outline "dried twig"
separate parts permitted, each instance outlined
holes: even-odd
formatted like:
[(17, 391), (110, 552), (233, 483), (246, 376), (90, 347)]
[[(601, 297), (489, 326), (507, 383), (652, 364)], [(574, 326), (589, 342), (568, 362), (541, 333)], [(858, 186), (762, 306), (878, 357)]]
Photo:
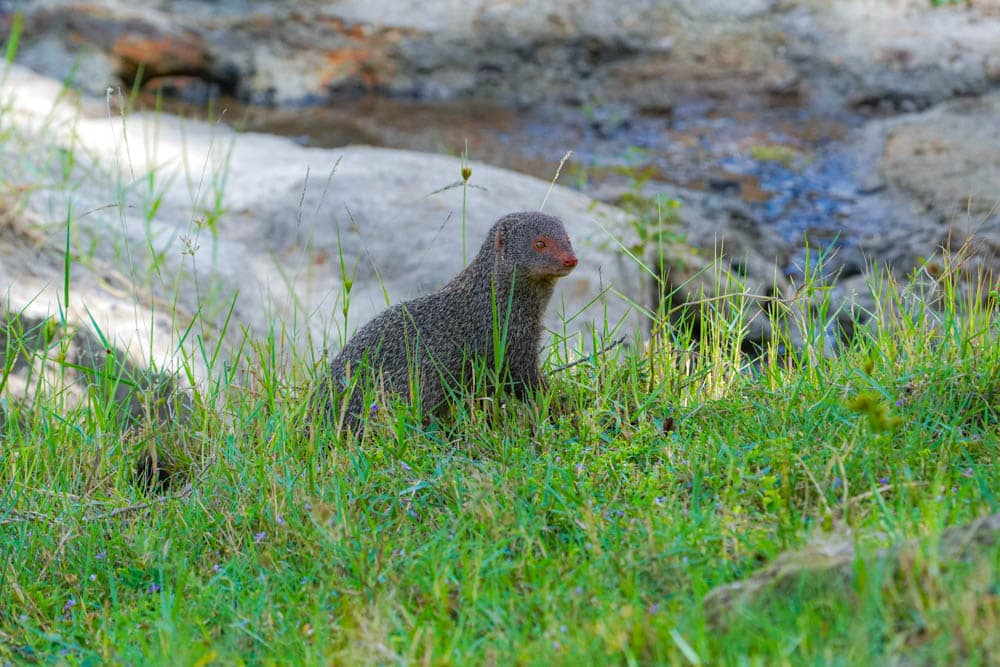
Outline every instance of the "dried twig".
[[(120, 516), (144, 510), (157, 505), (161, 505), (172, 499), (178, 499), (188, 497), (193, 489), (193, 484), (188, 484), (182, 490), (175, 494), (161, 496), (152, 500), (116, 508), (110, 511), (86, 515), (80, 520), (85, 523), (120, 517)], [(25, 522), (48, 522), (62, 524), (66, 522), (59, 519), (55, 519), (44, 513), (26, 510), (13, 510), (8, 517), (0, 520), (0, 525)]]
[(607, 344), (599, 350), (587, 356), (567, 364), (555, 368), (549, 371), (549, 375), (566, 370), (572, 367), (585, 362), (591, 362), (595, 361), (597, 357), (624, 343), (627, 337), (622, 336)]
[(856, 504), (863, 500), (891, 491), (895, 489), (910, 487), (919, 487), (926, 486), (928, 482), (920, 481), (913, 481), (899, 484), (884, 484), (873, 490), (856, 495), (846, 500), (845, 506)]
[(41, 512), (27, 511), (18, 511), (12, 510), (9, 516), (0, 520), (0, 525), (25, 522), (43, 521), (48, 520), (49, 516)]

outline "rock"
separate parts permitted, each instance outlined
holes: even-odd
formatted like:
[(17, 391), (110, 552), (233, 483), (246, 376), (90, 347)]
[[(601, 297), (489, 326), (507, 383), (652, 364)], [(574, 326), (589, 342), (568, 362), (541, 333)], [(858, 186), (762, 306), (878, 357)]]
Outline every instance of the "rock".
[(912, 111), (958, 96), (981, 94), (1000, 84), (996, 65), (1000, 60), (1000, 16), (989, 3), (947, 4), (934, 8), (922, 0), (902, 0), (898, 2), (872, 3), (865, 0), (848, 0), (832, 3), (825, 0), (809, 0), (799, 3), (780, 19), (788, 40), (786, 56), (808, 85), (809, 94), (819, 102), (835, 106), (844, 104), (884, 111)]
[(708, 593), (704, 599), (704, 609), (709, 622), (716, 627), (724, 627), (734, 615), (751, 613), (752, 608), (772, 604), (780, 604), (783, 597), (796, 586), (807, 579), (813, 587), (831, 586), (849, 595), (856, 590), (855, 580), (859, 571), (856, 565), (859, 558), (865, 561), (867, 572), (888, 571), (884, 578), (891, 580), (889, 573), (912, 570), (916, 564), (931, 559), (934, 573), (960, 562), (990, 560), (1000, 540), (1000, 513), (978, 518), (966, 524), (945, 529), (930, 554), (923, 550), (919, 540), (910, 540), (867, 554), (858, 554), (853, 536), (844, 531), (821, 535), (799, 550), (783, 553), (761, 570), (745, 580), (719, 586)]
[(960, 289), (975, 290), (994, 284), (1000, 273), (1000, 178), (1000, 150), (995, 139), (1000, 131), (1000, 94), (995, 93), (978, 99), (957, 100), (923, 112), (871, 123), (865, 129), (865, 152), (872, 155), (873, 170), (898, 204), (898, 215), (884, 224), (884, 230), (861, 241), (860, 246), (872, 261), (889, 266), (897, 276), (907, 276), (926, 265), (942, 266), (941, 250), (952, 252)]
[(61, 79), (78, 58), (87, 77), (77, 76), (75, 84), (98, 94), (117, 79), (131, 80), (139, 63), (155, 75), (198, 75), (247, 101), (274, 103), (314, 101), (360, 91), (435, 99), (490, 99), (515, 106), (542, 102), (624, 104), (646, 111), (667, 111), (683, 98), (715, 99), (742, 106), (798, 99), (803, 94), (829, 103), (911, 110), (959, 95), (981, 93), (1000, 83), (1000, 17), (986, 5), (929, 8), (924, 0), (874, 4), (865, 0), (780, 2), (776, 0), (634, 1), (499, 3), (488, 0), (424, 2), (417, 11), (401, 0), (347, 0), (336, 3), (306, 0), (292, 4), (273, 0), (192, 3), (185, 0), (156, 0), (139, 9), (110, 0), (35, 0), (28, 7), (21, 62)]
[(204, 107), (216, 100), (221, 96), (222, 91), (219, 85), (208, 82), (201, 78), (192, 76), (160, 76), (147, 81), (143, 88), (144, 92), (170, 99), (174, 99), (196, 107)]
[[(463, 266), (461, 188), (432, 194), (459, 179), (460, 161), (454, 158), (386, 149), (358, 147), (334, 151), (275, 149), (274, 144), (288, 145), (286, 141), (258, 135), (242, 138), (233, 154), (233, 162), (255, 167), (235, 175), (241, 185), (231, 191), (228, 206), (241, 215), (231, 222), (233, 233), (248, 234), (263, 243), (256, 255), (275, 254), (300, 281), (295, 284), (300, 298), (311, 304), (328, 303), (325, 312), (339, 312), (343, 304), (332, 302), (342, 285), (341, 266), (352, 277), (350, 330), (386, 306), (385, 293), (394, 303), (435, 289)], [(556, 327), (560, 313), (573, 317), (604, 287), (613, 286), (632, 299), (643, 293), (640, 268), (623, 256), (597, 222), (620, 234), (624, 231), (622, 213), (607, 207), (594, 207), (587, 197), (556, 186), (543, 210), (564, 219), (581, 262), (574, 274), (560, 282), (547, 322)], [(539, 207), (549, 186), (538, 179), (472, 162), (467, 220), (465, 224), (466, 258), (475, 254), (491, 223), (510, 209)], [(614, 324), (628, 316), (627, 329), (635, 331), (640, 321), (622, 299), (609, 298), (603, 301)], [(570, 326), (573, 331), (585, 330), (590, 322), (601, 323), (600, 308), (589, 307)], [(323, 171), (311, 178), (306, 170), (307, 163), (331, 169), (340, 160), (326, 188)], [(309, 263), (312, 275), (292, 269)], [(284, 154), (289, 161), (276, 164), (277, 154)]]
[(903, 118), (889, 126), (879, 170), (889, 186), (906, 196), (914, 198), (932, 212), (951, 222), (964, 218), (977, 225), (1000, 226), (1000, 143), (996, 139), (1000, 134), (1000, 93), (977, 99), (960, 100), (923, 113)]
[[(63, 284), (64, 256), (62, 248), (52, 240), (52, 229), (34, 212), (15, 209), (6, 199), (0, 199), (0, 284), (7, 286), (0, 307), (0, 322), (4, 323), (5, 336), (12, 325), (18, 333), (28, 332), (26, 353), (37, 352), (41, 357), (60, 352), (79, 367), (69, 374), (79, 379), (70, 383), (69, 390), (78, 402), (91, 380), (85, 369), (104, 371), (106, 355), (114, 355), (114, 366), (125, 381), (117, 390), (119, 400), (134, 400), (128, 394), (128, 383), (145, 388), (162, 385), (160, 378), (171, 376), (182, 367), (176, 355), (177, 337), (174, 322), (192, 315), (182, 309), (168, 314), (169, 306), (127, 279), (117, 265), (96, 259), (72, 263), (68, 304)], [(23, 398), (29, 387), (15, 382), (5, 388)], [(190, 361), (196, 376), (203, 377), (204, 373), (196, 358)], [(68, 351), (50, 349), (60, 340), (69, 345)], [(66, 312), (66, 328), (58, 321), (59, 311)], [(130, 414), (138, 416), (139, 408), (131, 403)]]
[[(193, 325), (205, 345), (237, 346), (243, 325), (255, 336), (264, 336), (282, 321), (295, 344), (318, 344), (328, 333), (335, 344), (391, 302), (407, 299), (439, 286), (463, 267), (461, 161), (453, 157), (362, 147), (331, 150), (302, 148), (289, 140), (266, 135), (238, 134), (226, 127), (154, 114), (133, 114), (123, 126), (118, 115), (90, 117), (56, 101), (60, 87), (15, 67), (0, 92), (14, 100), (9, 118), (16, 129), (0, 162), (11, 181), (35, 179), (43, 172), (67, 188), (30, 189), (23, 198), (27, 208), (55, 225), (31, 225), (41, 251), (40, 260), (3, 265), (19, 289), (10, 309), (16, 310), (33, 299), (43, 314), (55, 312), (63, 273), (62, 255), (67, 209), (74, 238), (74, 307), (86, 306), (99, 316), (112, 309), (122, 317), (99, 320), (109, 336), (144, 340), (176, 342), (179, 331)], [(511, 210), (538, 208), (564, 219), (580, 260), (578, 268), (559, 284), (546, 321), (558, 331), (571, 334), (606, 325), (620, 333), (641, 331), (641, 319), (627, 301), (644, 302), (649, 291), (640, 268), (621, 252), (610, 234), (631, 235), (621, 211), (594, 203), (588, 197), (544, 181), (473, 162), (464, 230), (466, 258), (475, 253), (492, 221)], [(109, 272), (124, 281), (124, 303), (138, 302), (138, 311), (106, 298), (98, 280)], [(170, 333), (150, 337), (147, 312), (169, 317)], [(45, 160), (47, 155), (64, 155), (73, 150), (75, 174), (60, 177), (61, 162)], [(92, 292), (76, 284), (93, 275)], [(232, 326), (223, 329), (232, 302)], [(75, 173), (102, 174), (81, 179)]]
[(144, 77), (172, 75), (194, 75), (209, 81), (213, 80), (212, 61), (203, 37), (195, 31), (174, 28), (168, 16), (119, 4), (75, 3), (69, 4), (40, 2), (32, 6), (26, 17), (22, 46), (18, 55), (19, 62), (39, 71), (70, 79), (79, 88), (94, 95), (103, 95), (108, 86), (121, 85), (130, 86), (141, 70)]
[[(746, 331), (743, 338), (750, 347), (760, 346), (770, 340), (774, 334), (771, 315), (775, 305), (770, 298), (792, 298), (794, 291), (783, 270), (795, 248), (767, 230), (745, 204), (715, 194), (660, 184), (646, 184), (641, 196), (651, 200), (659, 196), (663, 201), (674, 200), (680, 204), (675, 212), (677, 220), (666, 228), (667, 242), (662, 248), (651, 242), (640, 251), (650, 266), (659, 268), (663, 286), (651, 285), (654, 305), (660, 298), (659, 290), (670, 297), (670, 307), (680, 307), (673, 319), (693, 321), (700, 328), (700, 302), (708, 298), (721, 305), (720, 297), (726, 294), (746, 294), (745, 305)], [(600, 192), (601, 198), (613, 203), (625, 190), (605, 188)], [(712, 269), (717, 256), (726, 275), (717, 276)], [(641, 235), (653, 239), (658, 232), (648, 231)], [(734, 306), (744, 299), (735, 297), (727, 301)], [(800, 340), (799, 333), (792, 331), (793, 339)]]
[[(164, 363), (150, 369), (150, 359), (165, 361), (170, 356), (162, 347), (169, 344), (171, 330), (163, 313), (155, 314), (121, 295), (128, 286), (117, 282), (112, 271), (101, 279), (88, 270), (73, 276), (68, 309), (61, 295), (55, 295), (53, 271), (63, 260), (57, 249), (47, 245), (37, 223), (30, 220), (31, 214), (13, 210), (0, 203), (0, 283), (9, 286), (0, 307), (0, 368), (4, 369), (3, 398), (30, 406), (39, 391), (56, 393), (64, 407), (70, 410), (92, 398), (98, 404), (109, 398), (122, 407), (122, 428), (131, 428), (146, 422), (174, 422), (190, 406), (184, 389)], [(131, 337), (126, 333), (138, 315), (144, 318), (147, 328), (151, 322), (154, 330), (145, 336)], [(50, 300), (58, 300), (67, 316), (67, 326), (60, 322)], [(159, 337), (158, 346), (146, 347)]]
[(152, 78), (173, 75), (187, 75), (208, 73), (210, 58), (204, 38), (193, 33), (184, 33), (173, 35), (152, 30), (147, 34), (136, 32), (128, 32), (117, 37), (111, 47), (111, 52), (116, 60), (118, 74), (128, 82), (134, 80), (141, 70), (145, 77)]

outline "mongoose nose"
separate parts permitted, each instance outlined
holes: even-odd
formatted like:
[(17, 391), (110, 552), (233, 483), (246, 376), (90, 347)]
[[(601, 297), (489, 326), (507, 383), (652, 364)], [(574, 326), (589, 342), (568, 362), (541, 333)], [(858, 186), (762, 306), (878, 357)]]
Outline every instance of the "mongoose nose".
[(570, 255), (562, 260), (562, 264), (566, 267), (571, 268), (575, 267), (578, 263), (578, 258), (574, 255)]

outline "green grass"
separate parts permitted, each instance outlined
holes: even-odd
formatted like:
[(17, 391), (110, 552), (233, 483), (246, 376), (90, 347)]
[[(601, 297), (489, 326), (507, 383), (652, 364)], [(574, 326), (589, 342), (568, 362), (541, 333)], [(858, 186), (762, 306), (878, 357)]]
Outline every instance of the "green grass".
[[(986, 661), (998, 642), (997, 550), (982, 563), (937, 563), (933, 546), (943, 527), (997, 511), (1000, 352), (996, 295), (969, 300), (949, 288), (949, 272), (936, 310), (901, 311), (862, 333), (835, 358), (798, 353), (749, 366), (740, 355), (738, 336), (690, 341), (680, 331), (554, 375), (550, 391), (530, 405), (513, 401), (492, 413), (460, 407), (454, 423), (425, 429), (405, 406), (390, 406), (364, 444), (336, 443), (333, 434), (309, 423), (299, 388), (314, 370), (305, 362), (281, 367), (277, 335), (250, 345), (242, 367), (259, 369), (245, 378), (221, 377), (195, 396), (192, 422), (174, 434), (190, 456), (190, 482), (153, 501), (136, 489), (130, 470), (156, 428), (141, 424), (119, 436), (126, 418), (94, 401), (69, 409), (42, 386), (31, 405), (8, 402), (0, 466), (3, 494), (0, 575), (0, 658), (13, 661), (137, 664), (430, 662), (435, 664), (750, 663), (877, 664), (904, 653), (925, 664)], [(701, 600), (712, 587), (745, 577), (784, 550), (800, 547), (832, 521), (852, 527), (861, 551), (914, 536), (927, 545), (927, 562), (844, 586), (810, 581), (719, 629), (707, 624)], [(107, 372), (94, 379), (96, 395), (116, 376)], [(708, 320), (728, 314), (703, 306)], [(890, 296), (909, 289), (888, 285)]]
[[(116, 395), (133, 381), (112, 356), (90, 376), (82, 402), (70, 400), (64, 354), (70, 335), (54, 318), (31, 330), (8, 328), (0, 354), (0, 391), (20, 360), (45, 358), (51, 373), (31, 385), (25, 401), (6, 395), (0, 413), (0, 664), (761, 664), (988, 664), (1000, 651), (1000, 547), (985, 547), (980, 557), (952, 563), (937, 556), (942, 530), (997, 511), (1000, 482), (1000, 314), (996, 287), (963, 273), (961, 256), (917, 271), (909, 282), (876, 278), (877, 318), (831, 355), (822, 321), (801, 321), (805, 344), (775, 341), (760, 359), (741, 353), (744, 309), (723, 298), (698, 303), (699, 335), (662, 313), (649, 339), (551, 375), (549, 389), (532, 402), (458, 406), (453, 423), (425, 427), (405, 404), (385, 406), (364, 443), (337, 442), (333, 433), (309, 419), (305, 389), (320, 371), (309, 350), (289, 355), (282, 327), (236, 347), (225, 365), (218, 350), (200, 350), (210, 376), (191, 393), (186, 419), (164, 423), (129, 412)], [(785, 551), (806, 547), (830, 531), (850, 531), (860, 555), (851, 579), (810, 576), (714, 624), (702, 603), (713, 587), (746, 578)], [(172, 450), (182, 473), (163, 496), (148, 496), (134, 483), (135, 462), (152, 444)], [(917, 556), (891, 567), (872, 559), (878, 547), (915, 539)], [(70, 212), (66, 224), (65, 301), (70, 303), (79, 255), (68, 250), (75, 219)], [(811, 311), (832, 318), (819, 278), (810, 277), (798, 294), (822, 302)], [(557, 340), (545, 365), (551, 369), (579, 357), (572, 344)], [(149, 180), (144, 223), (157, 214), (159, 186)], [(0, 199), (17, 195), (4, 179)], [(227, 312), (229, 301), (203, 307)]]

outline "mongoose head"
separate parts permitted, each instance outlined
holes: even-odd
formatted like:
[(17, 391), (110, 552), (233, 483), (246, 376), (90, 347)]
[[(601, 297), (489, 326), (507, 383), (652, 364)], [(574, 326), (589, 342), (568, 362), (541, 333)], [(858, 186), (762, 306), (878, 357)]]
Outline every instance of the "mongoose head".
[(492, 231), (495, 252), (498, 260), (523, 277), (537, 281), (553, 280), (566, 275), (576, 267), (578, 261), (562, 222), (557, 218), (537, 212), (521, 212), (507, 215), (496, 222)]

